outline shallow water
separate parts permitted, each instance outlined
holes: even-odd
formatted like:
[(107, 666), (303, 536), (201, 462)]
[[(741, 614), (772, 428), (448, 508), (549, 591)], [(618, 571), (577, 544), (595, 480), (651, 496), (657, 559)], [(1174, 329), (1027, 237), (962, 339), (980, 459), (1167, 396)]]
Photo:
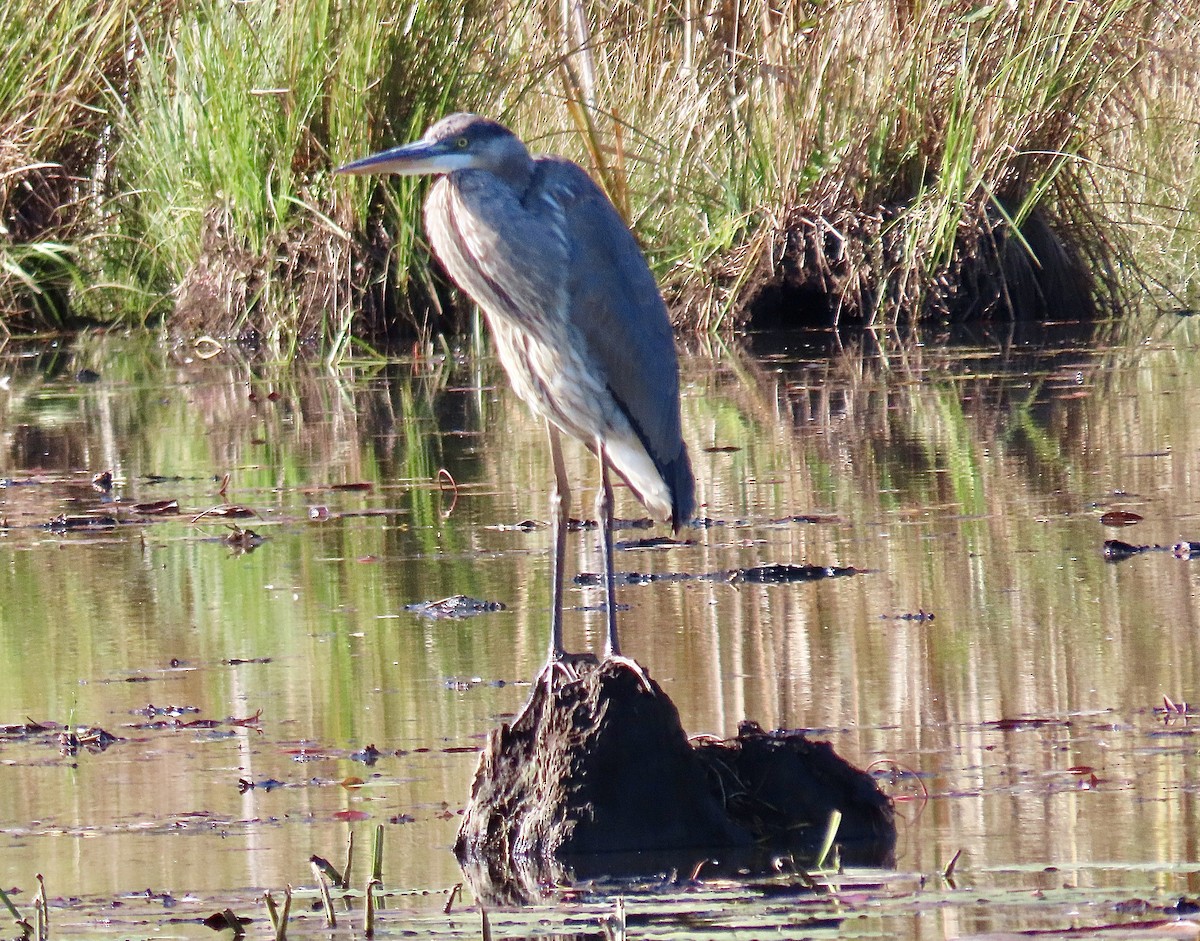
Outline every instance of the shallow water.
[[(384, 882), (391, 896), (381, 932), (478, 937), (477, 914), (440, 914), (459, 873), (450, 849), (484, 735), (521, 705), (545, 652), (548, 603), (548, 531), (515, 524), (545, 519), (549, 473), (544, 431), (511, 395), (494, 360), (467, 350), (334, 369), (264, 365), (212, 350), (164, 350), (145, 338), (84, 336), (68, 344), (8, 345), (0, 361), (0, 636), (0, 722), (100, 727), (121, 739), (105, 750), (63, 755), (57, 730), (0, 737), (0, 883), (27, 914), (43, 872), (57, 922), (79, 933), (208, 934), (191, 920), (231, 904), (265, 930), (260, 891), (315, 884), (307, 859), (315, 852), (342, 866), (348, 832), (359, 841), (353, 885), (367, 880), (366, 852), (378, 823), (385, 827)], [(731, 735), (744, 716), (770, 727), (811, 727), (855, 764), (889, 770), (901, 828), (897, 872), (848, 874), (832, 895), (772, 904), (744, 886), (629, 888), (630, 937), (713, 934), (930, 938), (1174, 916), (1162, 908), (1200, 890), (1200, 757), (1193, 719), (1164, 716), (1163, 701), (1196, 701), (1199, 563), (1157, 551), (1107, 563), (1104, 539), (1166, 546), (1200, 538), (1200, 384), (1196, 383), (1198, 324), (1162, 321), (1134, 340), (1103, 343), (1070, 326), (1013, 336), (835, 343), (825, 334), (773, 337), (684, 355), (684, 415), (705, 523), (686, 530), (687, 545), (618, 552), (619, 571), (710, 576), (768, 563), (854, 567), (855, 575), (787, 585), (735, 584), (722, 577), (689, 577), (621, 587), (623, 642), (674, 698), (688, 731)], [(492, 920), (497, 937), (598, 932), (613, 900), (603, 891)], [(570, 587), (569, 647), (602, 646), (599, 590)], [(430, 620), (406, 606), (458, 594), (503, 604), (505, 609), (461, 620)], [(577, 516), (590, 516), (596, 470), (586, 451), (569, 451)], [(571, 534), (569, 572), (598, 570), (594, 532)], [(1145, 517), (1136, 527), (1109, 529), (1099, 516), (1117, 508)], [(48, 521), (90, 514), (114, 521), (103, 529)], [(196, 515), (229, 503), (253, 511), (246, 519)], [(264, 538), (252, 552), (228, 541), (241, 527)], [(637, 501), (619, 491), (618, 516), (642, 517)], [(174, 516), (133, 506), (176, 499)], [(959, 849), (953, 888), (938, 876)], [(91, 483), (105, 469), (115, 482), (107, 495)], [(383, 754), (370, 766), (355, 755), (372, 744)], [(619, 540), (665, 534), (623, 528)]]

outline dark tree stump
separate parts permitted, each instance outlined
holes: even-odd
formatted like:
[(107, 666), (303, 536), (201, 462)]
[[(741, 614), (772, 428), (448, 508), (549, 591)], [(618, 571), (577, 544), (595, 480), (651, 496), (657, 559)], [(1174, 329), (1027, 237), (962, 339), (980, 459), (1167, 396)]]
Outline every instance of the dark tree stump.
[(539, 886), (585, 876), (647, 874), (673, 868), (682, 871), (714, 855), (747, 861), (758, 847), (771, 854), (820, 843), (833, 808), (841, 809), (846, 836), (882, 838), (884, 847), (856, 857), (860, 862), (889, 863), (896, 836), (890, 804), (868, 776), (842, 761), (826, 743), (811, 743), (800, 733), (765, 733), (747, 722), (735, 741), (689, 743), (673, 702), (651, 678), (625, 660), (583, 667), (576, 681), (548, 671), (537, 680), (528, 703), (513, 722), (492, 731), (483, 752), (454, 850), (477, 895), (492, 902), (522, 902), (538, 896)]

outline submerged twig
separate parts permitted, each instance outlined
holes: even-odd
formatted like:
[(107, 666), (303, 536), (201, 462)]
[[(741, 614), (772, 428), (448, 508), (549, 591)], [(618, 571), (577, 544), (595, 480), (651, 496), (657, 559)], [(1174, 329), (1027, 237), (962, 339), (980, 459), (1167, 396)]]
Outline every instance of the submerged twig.
[(33, 926), (29, 924), (28, 920), (24, 918), (12, 902), (6, 892), (0, 887), (0, 900), (11, 914), (15, 923), (21, 930), (23, 939), (29, 939), (33, 932)]
[(314, 854), (310, 858), (310, 864), (313, 866), (314, 872), (323, 872), (333, 884), (340, 886), (344, 883), (341, 873), (327, 860), (323, 857)]
[(375, 890), (383, 886), (377, 879), (372, 879), (368, 881), (365, 891), (365, 907), (364, 930), (365, 937), (370, 940), (374, 935), (375, 903)]
[(49, 933), (48, 903), (46, 893), (44, 876), (39, 872), (35, 877), (39, 886), (38, 893), (35, 900), (35, 910), (36, 932), (37, 941), (48, 941)]
[(340, 887), (344, 890), (348, 890), (350, 885), (354, 846), (354, 831), (350, 830), (348, 837), (346, 864), (340, 882)]
[(265, 890), (263, 896), (274, 932), (275, 941), (286, 941), (286, 934), (292, 895), (290, 884), (285, 891), (285, 896), (282, 913), (279, 909), (270, 890)]
[(953, 886), (953, 879), (956, 866), (963, 852), (961, 847), (955, 853), (945, 868), (942, 874), (944, 880)]
[(383, 846), (384, 836), (384, 828), (381, 823), (376, 827), (373, 845), (373, 855), (372, 880), (382, 883)]
[(318, 886), (326, 916), (327, 926), (331, 928), (336, 927), (337, 922), (329, 887), (329, 883), (323, 870), (317, 861), (320, 857), (313, 857), (310, 861)]
[(835, 809), (830, 812), (828, 824), (820, 850), (817, 855), (814, 869), (819, 870), (825, 869), (830, 853), (833, 848), (843, 815), (839, 810)]
[(278, 935), (279, 921), (279, 915), (276, 904), (272, 895), (271, 891), (268, 889), (263, 891), (263, 900), (268, 912), (272, 927)]
[(448, 915), (451, 913), (452, 907), (458, 896), (462, 888), (462, 883), (456, 883), (452, 888), (443, 910), (444, 914)]
[(602, 917), (600, 922), (605, 936), (606, 941), (626, 941), (626, 918), (624, 898), (618, 896), (615, 912)]
[(441, 513), (443, 519), (447, 519), (453, 512), (456, 506), (459, 492), (458, 485), (451, 473), (445, 468), (440, 468), (437, 475), (441, 489), (446, 490), (448, 484), (452, 494), (450, 506)]
[(276, 928), (275, 941), (286, 941), (286, 935), (290, 914), (290, 910), (292, 899), (292, 888), (289, 884), (285, 889), (285, 894), (283, 907), (280, 916), (280, 921)]

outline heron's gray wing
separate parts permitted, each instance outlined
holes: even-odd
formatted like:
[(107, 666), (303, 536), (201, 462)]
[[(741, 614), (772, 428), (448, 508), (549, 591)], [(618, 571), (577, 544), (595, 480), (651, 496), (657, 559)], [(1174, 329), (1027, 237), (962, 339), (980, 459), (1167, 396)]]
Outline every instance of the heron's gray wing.
[[(568, 315), (602, 369), (610, 391), (630, 419), (652, 459), (664, 470), (683, 453), (678, 401), (678, 369), (672, 330), (658, 286), (636, 241), (609, 200), (584, 171), (572, 162), (554, 158), (539, 158), (538, 171), (545, 179), (545, 189), (557, 197), (563, 208), (570, 258), (565, 272)], [(664, 478), (674, 491), (675, 483), (666, 472)]]

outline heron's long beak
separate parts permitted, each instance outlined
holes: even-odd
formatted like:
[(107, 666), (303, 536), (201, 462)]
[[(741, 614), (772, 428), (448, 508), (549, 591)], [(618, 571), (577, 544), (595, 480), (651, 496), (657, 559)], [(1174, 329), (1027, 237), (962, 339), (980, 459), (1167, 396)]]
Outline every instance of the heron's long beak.
[(444, 142), (419, 141), (393, 148), (357, 160), (337, 168), (336, 173), (357, 174), (388, 173), (406, 175), (415, 175), (448, 173), (469, 166), (469, 157), (463, 153), (448, 150)]

